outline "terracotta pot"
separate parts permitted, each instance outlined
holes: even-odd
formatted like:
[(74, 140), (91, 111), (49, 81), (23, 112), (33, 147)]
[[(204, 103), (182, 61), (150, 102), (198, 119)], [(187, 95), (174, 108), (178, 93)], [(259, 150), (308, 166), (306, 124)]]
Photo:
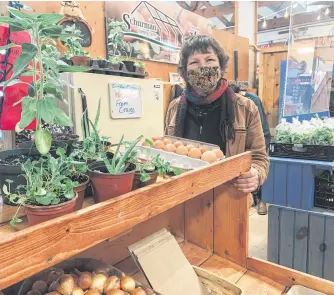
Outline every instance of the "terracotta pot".
[(148, 173), (148, 174), (150, 177), (150, 179), (148, 181), (144, 182), (140, 181), (140, 173), (138, 172), (135, 173), (133, 185), (132, 190), (135, 190), (152, 184), (156, 183), (158, 175), (158, 173), (159, 172), (156, 171)]
[(78, 185), (78, 186), (74, 188), (74, 192), (76, 192), (78, 196), (77, 200), (75, 204), (74, 211), (78, 211), (78, 210), (82, 209), (84, 199), (85, 195), (85, 192), (90, 180), (88, 176), (85, 177), (87, 177), (87, 181)]
[(92, 164), (88, 167), (93, 191), (93, 196), (95, 203), (103, 202), (104, 201), (121, 195), (127, 193), (131, 191), (133, 183), (135, 171), (135, 165), (131, 164), (126, 172), (121, 174), (116, 175), (108, 174), (104, 162), (100, 161)]
[(46, 206), (42, 206), (24, 205), (24, 208), (27, 216), (28, 222), (30, 226), (38, 224), (52, 219), (61, 216), (74, 212), (74, 208), (78, 197), (77, 193), (76, 196), (72, 199), (64, 203), (59, 204), (55, 205)]
[(86, 56), (74, 56), (73, 58), (72, 56), (72, 61), (74, 66), (82, 66), (89, 67), (91, 63), (91, 58)]

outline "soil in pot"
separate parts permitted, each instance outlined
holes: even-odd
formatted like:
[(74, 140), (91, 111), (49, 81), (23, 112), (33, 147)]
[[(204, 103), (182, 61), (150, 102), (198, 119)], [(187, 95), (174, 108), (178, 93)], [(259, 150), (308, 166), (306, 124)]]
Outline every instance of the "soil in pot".
[(82, 66), (89, 67), (91, 62), (91, 58), (86, 56), (74, 56), (73, 58), (72, 56), (72, 61), (74, 66)]
[[(51, 147), (49, 152), (53, 157), (57, 157), (56, 151), (58, 147), (64, 148), (66, 152), (67, 150), (67, 145), (65, 142), (59, 141), (54, 140), (51, 145)], [(26, 142), (18, 144), (18, 148), (23, 149), (27, 149), (36, 152), (38, 152), (35, 146), (34, 142), (30, 141), (28, 142)]]
[(82, 208), (86, 189), (89, 183), (89, 178), (87, 175), (83, 175), (78, 178), (73, 178), (72, 181), (78, 181), (79, 183), (79, 185), (73, 190), (77, 193), (78, 197), (77, 200), (75, 204), (74, 211), (80, 210)]
[(141, 176), (139, 172), (137, 172), (135, 173), (133, 185), (132, 190), (135, 190), (152, 184), (156, 183), (158, 175), (158, 172), (156, 171), (152, 171), (154, 172), (147, 172), (150, 177), (149, 181), (143, 182), (140, 180), (140, 176)]
[(30, 226), (38, 224), (52, 219), (61, 216), (74, 212), (74, 210), (78, 196), (76, 195), (74, 198), (66, 202), (60, 204), (48, 206), (42, 206), (24, 205), (24, 208), (27, 215), (28, 223)]
[(132, 61), (123, 61), (123, 63), (126, 68), (129, 72), (133, 72), (135, 71), (134, 67), (134, 63), (136, 62)]
[(53, 138), (55, 141), (59, 141), (63, 142), (67, 144), (67, 153), (68, 155), (72, 153), (74, 149), (73, 144), (77, 142), (79, 138), (79, 136), (75, 134), (65, 133), (55, 133), (54, 135), (53, 133)]
[(103, 161), (92, 163), (88, 168), (89, 170), (89, 175), (91, 180), (91, 184), (93, 189), (93, 195), (95, 203), (103, 202), (104, 201), (122, 195), (131, 191), (132, 189), (135, 172), (136, 167), (132, 164), (130, 164), (127, 170), (123, 174), (112, 175), (107, 172), (107, 169)]
[(37, 160), (42, 156), (36, 151), (25, 149), (14, 149), (12, 150), (6, 150), (0, 152), (0, 190), (3, 197), (4, 203), (10, 205), (16, 205), (11, 203), (5, 196), (2, 190), (4, 184), (8, 184), (6, 181), (7, 179), (13, 181), (10, 186), (11, 193), (14, 193), (19, 185), (23, 185), (26, 184), (26, 180), (22, 174), (23, 172), (21, 168), (21, 164), (25, 162), (25, 161), (29, 159), (33, 160)]

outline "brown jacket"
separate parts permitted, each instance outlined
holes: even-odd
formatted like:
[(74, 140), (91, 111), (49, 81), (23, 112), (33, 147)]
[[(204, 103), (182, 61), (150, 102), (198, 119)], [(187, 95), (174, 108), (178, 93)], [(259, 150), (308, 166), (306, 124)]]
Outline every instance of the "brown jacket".
[[(238, 94), (236, 94), (235, 105), (235, 121), (234, 125), (235, 131), (235, 142), (228, 141), (226, 145), (226, 155), (227, 157), (242, 153), (246, 151), (252, 151), (252, 166), (258, 170), (261, 184), (263, 183), (267, 176), (269, 168), (269, 158), (266, 152), (266, 147), (259, 112), (257, 106), (249, 99)], [(172, 136), (175, 134), (175, 120), (180, 98), (178, 98), (171, 102), (168, 108), (165, 124), (165, 134)]]

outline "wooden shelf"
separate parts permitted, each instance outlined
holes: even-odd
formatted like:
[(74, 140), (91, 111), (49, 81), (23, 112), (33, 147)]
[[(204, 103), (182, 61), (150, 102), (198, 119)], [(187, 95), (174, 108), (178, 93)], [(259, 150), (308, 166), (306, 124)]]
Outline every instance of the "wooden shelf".
[(283, 294), (291, 286), (297, 283), (330, 295), (334, 295), (334, 283), (317, 278), (267, 262), (248, 257), (248, 197), (228, 183), (251, 168), (251, 154), (247, 152), (201, 169), (189, 172), (153, 185), (98, 204), (92, 204), (92, 200), (85, 200), (86, 208), (29, 228), (24, 222), (17, 232), (10, 228), (7, 222), (0, 226), (0, 290), (13, 285), (9, 294), (17, 294), (17, 283), (36, 273), (71, 257), (85, 257), (98, 259), (106, 263), (114, 265), (145, 284), (145, 280), (134, 263), (129, 257), (128, 246), (162, 228), (166, 228), (176, 235), (182, 249), (191, 264), (199, 266), (216, 274), (236, 285), (246, 294), (267, 295)]

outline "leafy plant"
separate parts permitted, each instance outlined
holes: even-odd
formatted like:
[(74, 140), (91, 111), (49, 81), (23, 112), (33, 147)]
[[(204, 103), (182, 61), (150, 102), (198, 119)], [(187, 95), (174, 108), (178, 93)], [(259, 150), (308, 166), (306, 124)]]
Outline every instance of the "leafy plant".
[[(65, 16), (57, 14), (27, 14), (10, 7), (8, 9), (13, 18), (5, 16), (0, 16), (0, 22), (8, 24), (12, 32), (27, 30), (31, 34), (32, 43), (24, 43), (21, 45), (22, 53), (16, 60), (13, 66), (13, 75), (10, 80), (3, 83), (3, 87), (20, 83), (25, 83), (17, 79), (21, 76), (32, 76), (33, 80), (28, 89), (28, 96), (22, 97), (22, 110), (20, 122), (16, 125), (16, 131), (21, 131), (32, 122), (35, 117), (37, 120), (37, 127), (34, 136), (35, 143), (38, 150), (41, 154), (46, 154), (50, 149), (52, 140), (50, 132), (41, 127), (42, 120), (49, 124), (57, 124), (63, 126), (72, 126), (72, 122), (62, 109), (57, 107), (56, 100), (63, 100), (63, 89), (64, 83), (60, 78), (59, 71), (87, 71), (82, 67), (71, 67), (58, 60), (59, 56), (56, 46), (56, 40), (59, 39), (63, 40), (74, 36), (68, 34), (60, 27), (56, 25)], [(0, 50), (8, 49), (17, 45), (13, 43), (0, 48)]]
[[(101, 159), (101, 153), (104, 153), (105, 142), (108, 142), (108, 137), (100, 136), (98, 131), (98, 127), (100, 115), (101, 105), (101, 98), (98, 103), (98, 107), (93, 126), (93, 130), (88, 133), (89, 120), (86, 112), (84, 112), (81, 120), (81, 124), (83, 132), (83, 141), (82, 145), (78, 145), (74, 144), (75, 149), (72, 154), (75, 158), (86, 161), (93, 160), (97, 160)], [(102, 144), (102, 149), (100, 149), (100, 144)], [(84, 131), (88, 131), (86, 134)]]
[(123, 64), (123, 63), (120, 57), (112, 56), (110, 56), (108, 61), (112, 63), (113, 65), (122, 64)]
[[(140, 181), (145, 182), (149, 180), (150, 180), (150, 175), (148, 173), (155, 171), (157, 171), (159, 176), (165, 177), (168, 173), (172, 173), (175, 175), (179, 175), (181, 174), (181, 170), (177, 168), (172, 168), (170, 162), (169, 162), (161, 158), (160, 154), (157, 155), (153, 157), (151, 155), (151, 149), (150, 149), (146, 151), (147, 160), (143, 161), (139, 160), (138, 157), (133, 158), (133, 162), (136, 166), (136, 171), (140, 173)], [(144, 141), (152, 148), (153, 144), (148, 138)]]
[[(50, 154), (45, 157), (41, 157), (38, 161), (31, 161), (29, 158), (26, 162), (22, 164), (22, 168), (27, 184), (19, 186), (16, 193), (10, 193), (10, 184), (7, 180), (9, 187), (5, 184), (3, 187), (3, 191), (10, 201), (20, 206), (18, 208), (10, 223), (13, 227), (20, 221), (17, 217), (18, 209), (23, 205), (48, 206), (63, 203), (74, 198), (75, 194), (73, 190), (78, 184), (78, 182), (72, 181), (70, 177), (71, 173), (70, 168), (73, 167), (74, 163), (72, 163), (66, 158), (64, 149), (58, 147), (57, 154), (61, 156), (57, 158), (52, 157)], [(75, 167), (83, 167), (79, 165), (75, 165)]]
[(139, 68), (144, 68), (145, 67), (145, 63), (141, 61), (136, 61), (134, 65)]
[(108, 44), (111, 48), (111, 51), (108, 53), (111, 55), (121, 55), (120, 51), (121, 49), (125, 49), (126, 43), (124, 40), (124, 32), (127, 31), (127, 27), (122, 21), (118, 21), (114, 19), (111, 19), (108, 25), (108, 30), (109, 34), (108, 37)]
[(66, 53), (67, 58), (71, 58), (74, 56), (85, 56), (86, 52), (82, 46), (80, 41), (83, 39), (79, 36), (81, 35), (81, 31), (80, 30), (76, 28), (75, 24), (71, 25), (73, 26), (67, 26), (63, 29), (68, 35), (68, 37), (65, 37), (64, 44), (68, 49)]

